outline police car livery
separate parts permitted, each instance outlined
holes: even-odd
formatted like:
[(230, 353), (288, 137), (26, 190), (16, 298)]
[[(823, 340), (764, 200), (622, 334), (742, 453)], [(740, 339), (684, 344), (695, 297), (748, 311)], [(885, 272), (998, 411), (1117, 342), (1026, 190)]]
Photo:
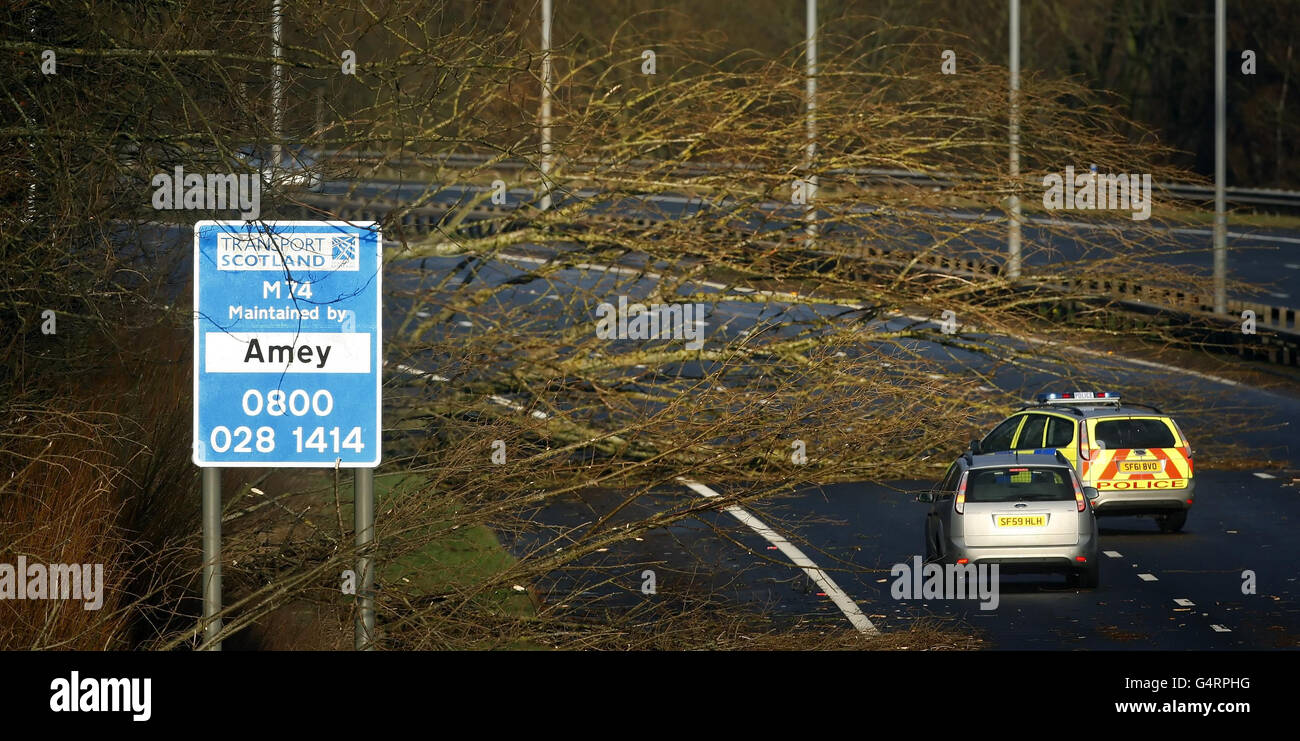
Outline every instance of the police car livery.
[(1194, 486), (1192, 448), (1175, 421), (1155, 407), (1132, 403), (1123, 404), (1116, 392), (1076, 392), (1038, 394), (1035, 405), (1026, 406), (994, 428), (983, 440), (971, 444), (977, 453), (1008, 451), (1060, 451), (1075, 468), (1084, 487), (1095, 487), (1100, 494), (1092, 504), (1096, 515), (1152, 515), (1163, 532), (1176, 532), (1182, 528), (1194, 500)]

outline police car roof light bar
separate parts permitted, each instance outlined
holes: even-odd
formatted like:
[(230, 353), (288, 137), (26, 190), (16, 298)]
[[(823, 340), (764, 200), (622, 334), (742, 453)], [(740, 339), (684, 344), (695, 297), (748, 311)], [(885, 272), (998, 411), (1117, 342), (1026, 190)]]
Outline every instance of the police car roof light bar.
[(1035, 401), (1040, 404), (1077, 404), (1081, 402), (1093, 402), (1120, 405), (1120, 395), (1116, 392), (1085, 392), (1075, 391), (1073, 392), (1047, 392), (1036, 394)]

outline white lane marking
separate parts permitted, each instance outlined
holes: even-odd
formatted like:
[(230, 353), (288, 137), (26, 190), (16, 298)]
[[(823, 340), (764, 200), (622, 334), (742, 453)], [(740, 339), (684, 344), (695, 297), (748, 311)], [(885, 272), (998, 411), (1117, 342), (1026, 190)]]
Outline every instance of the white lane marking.
[(1174, 601), (1177, 604), (1182, 607), (1190, 607), (1194, 606), (1194, 602), (1189, 599), (1183, 598), (1175, 598)]
[[(1300, 244), (1300, 239), (1271, 235), (1264, 235), (1227, 231), (1226, 236), (1233, 239), (1290, 244)], [(1214, 233), (1209, 230), (1186, 228), (1176, 228), (1167, 230), (1171, 233), (1180, 233), (1198, 236), (1211, 237)]]
[(1121, 558), (1122, 554), (1116, 551), (1103, 551), (1104, 555), (1111, 558)]
[[(523, 412), (527, 410), (524, 406), (504, 397), (497, 395), (492, 395), (488, 397), (490, 401), (506, 407), (517, 412)], [(532, 417), (540, 419), (548, 419), (549, 415), (541, 410), (535, 410), (530, 413)]]
[(424, 371), (418, 369), (404, 364), (399, 363), (394, 366), (398, 370), (408, 374), (429, 379), (430, 380), (440, 382), (446, 382), (450, 380), (446, 377)]
[[(725, 508), (727, 512), (759, 534), (788, 557), (793, 563), (804, 571), (841, 610), (849, 621), (859, 632), (870, 635), (879, 635), (879, 631), (861, 611), (857, 605), (833, 580), (799, 549), (778, 533), (739, 506), (732, 505)], [(707, 498), (719, 497), (719, 493), (706, 486), (679, 476), (678, 481), (696, 493)]]
[[(448, 378), (420, 370), (404, 364), (395, 364), (396, 369), (405, 373), (434, 381), (447, 382)], [(488, 400), (517, 412), (527, 411), (524, 406), (505, 397), (498, 395), (489, 395)], [(549, 419), (549, 414), (539, 410), (535, 410), (530, 413), (533, 417), (540, 419)]]
[(1148, 573), (1141, 573), (1137, 576), (1144, 581), (1158, 581), (1158, 578), (1152, 574)]
[(1277, 477), (1267, 473), (1260, 472), (1256, 472), (1252, 474), (1256, 477), (1263, 479), (1274, 479)]
[(1216, 632), (1232, 632), (1230, 629), (1219, 624), (1212, 624), (1211, 627)]
[(1034, 338), (1022, 337), (1018, 339), (1032, 343), (1059, 347), (1076, 353), (1099, 358), (1107, 358), (1135, 365), (1171, 372), (1179, 373), (1230, 386), (1240, 386), (1238, 382), (1209, 374), (1161, 363), (1122, 356), (1111, 355), (1081, 347), (1061, 344), (1053, 341), (1041, 340)]

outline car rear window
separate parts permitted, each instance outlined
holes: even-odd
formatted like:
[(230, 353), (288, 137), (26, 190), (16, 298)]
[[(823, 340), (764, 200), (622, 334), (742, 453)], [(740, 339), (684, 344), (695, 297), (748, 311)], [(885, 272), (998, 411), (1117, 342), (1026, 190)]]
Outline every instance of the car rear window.
[(966, 492), (966, 502), (1047, 501), (1074, 500), (1074, 491), (1065, 468), (1009, 467), (992, 469), (981, 469), (970, 472)]
[(1176, 446), (1175, 438), (1169, 427), (1161, 418), (1130, 418), (1128, 419), (1102, 420), (1095, 423), (1093, 438), (1097, 447), (1108, 449), (1126, 449), (1171, 448)]

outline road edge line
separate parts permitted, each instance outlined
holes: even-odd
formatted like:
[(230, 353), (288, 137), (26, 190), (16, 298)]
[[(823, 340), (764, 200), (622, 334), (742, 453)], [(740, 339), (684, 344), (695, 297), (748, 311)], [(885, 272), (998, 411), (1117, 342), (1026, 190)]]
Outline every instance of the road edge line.
[[(865, 635), (878, 636), (880, 632), (861, 610), (853, 599), (838, 586), (831, 577), (821, 569), (797, 547), (756, 517), (739, 506), (726, 506), (725, 511), (750, 528), (784, 553), (793, 563), (804, 571), (840, 609), (854, 628)], [(715, 498), (721, 495), (707, 486), (683, 477), (678, 477), (678, 481), (690, 490), (707, 498)]]

